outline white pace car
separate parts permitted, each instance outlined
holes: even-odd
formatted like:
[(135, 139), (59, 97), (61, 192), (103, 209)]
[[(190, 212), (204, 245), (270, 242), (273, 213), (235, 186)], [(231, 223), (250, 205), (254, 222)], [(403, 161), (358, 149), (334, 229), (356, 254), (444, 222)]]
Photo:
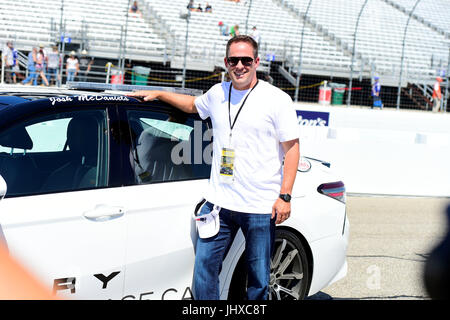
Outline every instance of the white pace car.
[[(207, 185), (210, 166), (212, 130), (208, 121), (201, 121), (197, 115), (184, 114), (159, 101), (146, 103), (111, 92), (94, 93), (63, 89), (22, 89), (0, 90), (0, 235), (12, 255), (54, 292), (63, 297), (77, 299), (192, 299), (191, 285), (197, 235), (191, 213)], [(270, 299), (304, 299), (345, 276), (347, 271), (346, 255), (349, 233), (349, 225), (346, 215), (344, 184), (330, 169), (327, 163), (302, 156), (293, 192), (291, 217), (277, 227), (270, 285)], [(245, 296), (246, 282), (243, 235), (239, 232), (224, 261), (220, 277), (221, 299), (240, 299)]]

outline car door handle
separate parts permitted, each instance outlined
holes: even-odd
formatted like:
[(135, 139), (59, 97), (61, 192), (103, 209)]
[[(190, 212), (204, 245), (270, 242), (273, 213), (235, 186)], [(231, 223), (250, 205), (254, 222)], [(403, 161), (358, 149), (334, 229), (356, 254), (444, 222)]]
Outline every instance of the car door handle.
[(100, 204), (101, 205), (97, 205), (94, 209), (83, 212), (83, 216), (89, 220), (96, 221), (105, 221), (113, 219), (120, 217), (124, 214), (124, 208), (119, 206), (112, 206)]

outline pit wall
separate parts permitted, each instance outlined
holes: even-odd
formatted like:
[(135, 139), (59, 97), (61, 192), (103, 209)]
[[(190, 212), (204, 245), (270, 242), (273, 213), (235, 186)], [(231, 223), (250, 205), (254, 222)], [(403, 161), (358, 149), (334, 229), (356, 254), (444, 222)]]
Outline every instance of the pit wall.
[(367, 107), (352, 107), (315, 104), (295, 104), (299, 122), (301, 155), (307, 156), (330, 162), (333, 170), (342, 177), (348, 193), (384, 195), (428, 196), (450, 197), (450, 114), (390, 109), (371, 109)]

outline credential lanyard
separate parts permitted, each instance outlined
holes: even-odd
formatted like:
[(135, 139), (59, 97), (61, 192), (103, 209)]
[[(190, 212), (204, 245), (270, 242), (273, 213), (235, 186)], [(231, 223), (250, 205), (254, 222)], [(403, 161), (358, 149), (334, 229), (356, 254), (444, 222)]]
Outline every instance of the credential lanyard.
[(233, 129), (237, 119), (248, 97), (257, 85), (258, 85), (259, 81), (258, 79), (255, 85), (254, 85), (250, 91), (246, 96), (239, 109), (234, 119), (233, 124), (231, 121), (230, 103), (231, 99), (232, 83), (230, 83), (229, 93), (228, 106), (229, 115), (230, 133), (230, 137), (231, 139)]

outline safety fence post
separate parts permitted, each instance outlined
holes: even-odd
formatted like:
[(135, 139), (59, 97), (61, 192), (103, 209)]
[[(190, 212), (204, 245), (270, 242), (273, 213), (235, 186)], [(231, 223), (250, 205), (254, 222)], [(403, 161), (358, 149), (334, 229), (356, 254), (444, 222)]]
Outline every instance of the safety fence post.
[(414, 6), (410, 12), (405, 26), (403, 39), (402, 48), (402, 52), (400, 68), (399, 82), (397, 94), (397, 110), (401, 109), (400, 108), (401, 87), (402, 85), (403, 67), (404, 61), (406, 36), (409, 23), (414, 11), (418, 4), (421, 0), (417, 0)]

